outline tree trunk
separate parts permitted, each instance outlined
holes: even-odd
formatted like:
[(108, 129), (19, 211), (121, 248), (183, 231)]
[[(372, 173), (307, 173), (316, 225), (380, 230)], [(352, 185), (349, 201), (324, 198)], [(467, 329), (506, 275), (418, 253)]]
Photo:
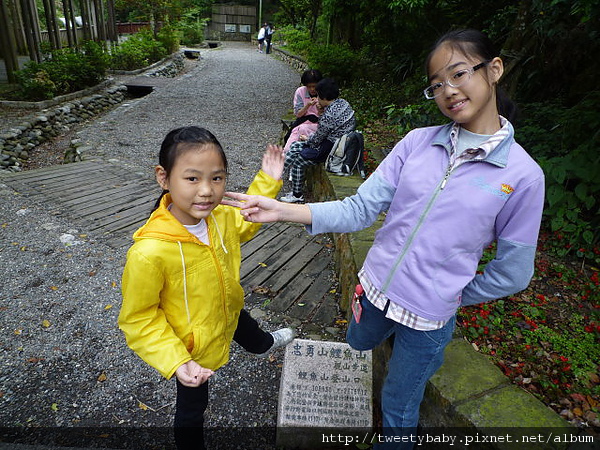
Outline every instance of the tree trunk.
[(118, 36), (116, 24), (115, 11), (114, 0), (107, 0), (107, 10), (108, 16), (107, 29), (108, 37), (111, 42), (118, 42)]
[(33, 2), (29, 0), (21, 0), (21, 5), (23, 21), (29, 56), (32, 61), (41, 62), (40, 44), (39, 35), (39, 24), (37, 21), (37, 11)]
[(16, 44), (13, 34), (13, 30), (14, 28), (11, 23), (8, 10), (4, 2), (0, 2), (0, 53), (4, 60), (7, 72), (7, 78), (9, 83), (16, 83), (16, 78), (14, 72), (19, 69)]
[(505, 65), (503, 78), (504, 78), (503, 84), (508, 95), (513, 99), (516, 92), (520, 77), (523, 71), (523, 59), (527, 56), (532, 54), (532, 50), (538, 42), (529, 31), (529, 14), (532, 9), (531, 0), (524, 0), (519, 3), (519, 10), (514, 24), (501, 52)]

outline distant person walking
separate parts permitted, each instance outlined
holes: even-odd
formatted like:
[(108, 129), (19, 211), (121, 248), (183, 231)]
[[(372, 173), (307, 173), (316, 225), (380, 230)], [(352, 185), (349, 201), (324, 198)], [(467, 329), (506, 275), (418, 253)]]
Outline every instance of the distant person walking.
[(272, 37), (275, 31), (271, 23), (268, 23), (265, 32), (266, 49), (266, 53), (269, 54), (271, 51), (271, 47)]
[(263, 53), (264, 44), (266, 36), (266, 30), (267, 24), (265, 23), (260, 29), (258, 33), (257, 39), (258, 41), (258, 52)]

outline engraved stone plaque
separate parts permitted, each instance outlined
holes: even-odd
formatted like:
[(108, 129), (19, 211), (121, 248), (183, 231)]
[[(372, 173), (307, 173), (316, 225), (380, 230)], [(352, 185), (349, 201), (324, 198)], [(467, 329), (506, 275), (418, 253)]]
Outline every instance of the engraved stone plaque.
[[(285, 445), (288, 439), (297, 446), (299, 437), (308, 438), (310, 434), (298, 429), (308, 427), (321, 430), (342, 429), (370, 429), (372, 425), (372, 355), (370, 351), (359, 351), (352, 349), (347, 343), (296, 339), (286, 347), (281, 379), (278, 409), (278, 418), (277, 441), (278, 445)], [(318, 439), (319, 435), (313, 433), (312, 438)], [(318, 441), (309, 445), (317, 445)]]

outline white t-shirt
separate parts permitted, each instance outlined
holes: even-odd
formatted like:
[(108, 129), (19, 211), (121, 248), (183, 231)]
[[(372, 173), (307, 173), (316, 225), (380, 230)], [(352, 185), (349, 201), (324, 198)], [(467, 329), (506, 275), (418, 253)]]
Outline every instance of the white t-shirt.
[(187, 230), (194, 235), (203, 243), (207, 245), (211, 245), (210, 244), (207, 225), (205, 220), (201, 219), (199, 223), (195, 225), (183, 225)]

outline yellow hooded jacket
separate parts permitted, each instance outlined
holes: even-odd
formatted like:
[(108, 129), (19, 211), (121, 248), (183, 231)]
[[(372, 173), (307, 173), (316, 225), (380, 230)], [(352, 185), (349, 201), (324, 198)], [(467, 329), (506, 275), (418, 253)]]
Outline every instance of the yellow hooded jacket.
[[(166, 193), (157, 209), (143, 226), (134, 233), (134, 243), (128, 252), (122, 280), (123, 301), (118, 321), (130, 348), (165, 377), (171, 378), (179, 366), (193, 359), (203, 367), (216, 370), (228, 361), (230, 344), (237, 326), (239, 314), (244, 302), (244, 294), (240, 283), (241, 243), (251, 239), (260, 228), (260, 224), (245, 222), (236, 208), (219, 204), (207, 219), (210, 246), (202, 243), (181, 224), (166, 208), (171, 202), (170, 195)], [(259, 194), (274, 198), (280, 190), (283, 181), (274, 179), (260, 170), (249, 188), (247, 194)]]

